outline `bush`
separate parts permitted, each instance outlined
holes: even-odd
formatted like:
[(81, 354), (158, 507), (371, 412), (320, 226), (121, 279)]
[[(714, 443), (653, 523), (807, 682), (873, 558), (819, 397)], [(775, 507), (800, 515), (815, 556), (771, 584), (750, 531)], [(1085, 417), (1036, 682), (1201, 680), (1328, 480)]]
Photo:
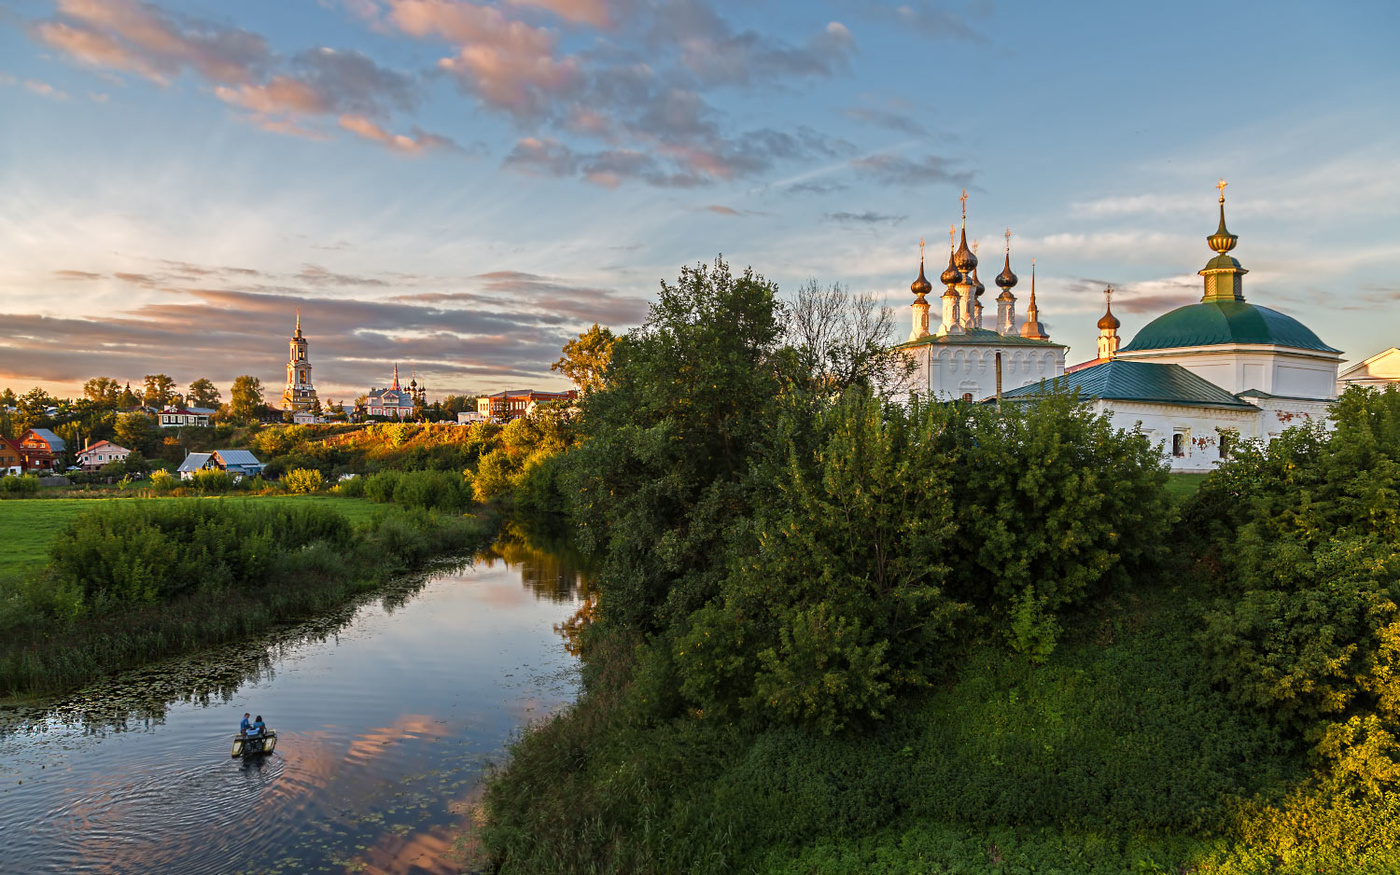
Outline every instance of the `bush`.
[(55, 540), (50, 553), (52, 569), (59, 581), (76, 586), (82, 594), (81, 608), (84, 613), (102, 613), (121, 606), (158, 603), (194, 591), (266, 585), (272, 573), (289, 554), (319, 541), (343, 548), (349, 544), (351, 529), (344, 517), (324, 507), (230, 503), (190, 500), (106, 504), (80, 514)]
[(159, 469), (151, 473), (150, 478), (150, 486), (152, 490), (159, 494), (167, 493), (178, 487), (181, 483), (180, 477), (164, 469)]
[(287, 491), (296, 494), (307, 494), (316, 492), (323, 486), (324, 478), (319, 470), (301, 468), (290, 471), (283, 477), (282, 482)]
[(191, 487), (200, 492), (218, 494), (225, 493), (234, 489), (237, 485), (234, 477), (223, 470), (215, 468), (205, 468), (194, 472), (192, 478), (188, 481)]
[(38, 477), (31, 475), (25, 475), (19, 476), (7, 475), (0, 477), (0, 493), (15, 497), (32, 497), (40, 491), (40, 483)]

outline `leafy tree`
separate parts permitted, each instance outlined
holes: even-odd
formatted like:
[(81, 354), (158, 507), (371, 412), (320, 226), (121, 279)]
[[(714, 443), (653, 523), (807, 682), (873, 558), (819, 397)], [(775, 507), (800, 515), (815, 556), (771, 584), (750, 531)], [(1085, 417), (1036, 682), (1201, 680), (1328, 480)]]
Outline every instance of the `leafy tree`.
[(233, 418), (243, 423), (247, 423), (256, 419), (263, 405), (262, 385), (257, 377), (249, 375), (241, 375), (235, 378), (231, 390), (230, 411)]
[(187, 396), (187, 401), (192, 406), (209, 409), (217, 409), (221, 404), (221, 393), (214, 384), (206, 378), (198, 378), (190, 384)]
[(119, 406), (121, 400), (122, 390), (120, 382), (113, 378), (105, 377), (96, 377), (84, 382), (84, 397), (95, 404), (113, 407)]
[(50, 395), (40, 387), (36, 387), (29, 392), (20, 397), (17, 404), (21, 422), (24, 428), (46, 427), (51, 424), (53, 419), (47, 411), (57, 405), (57, 399)]
[(586, 393), (595, 390), (603, 385), (616, 338), (610, 330), (595, 323), (591, 328), (580, 334), (578, 338), (568, 341), (562, 350), (563, 356), (551, 365), (551, 370), (561, 372), (572, 380), (581, 393)]
[(324, 482), (324, 478), (321, 472), (315, 469), (298, 468), (288, 471), (281, 480), (287, 491), (296, 494), (307, 494), (316, 492), (321, 488)]
[(8, 408), (17, 406), (18, 400), (12, 388), (7, 387), (0, 394), (0, 407)]
[(707, 602), (717, 589), (724, 529), (744, 509), (741, 481), (749, 462), (766, 437), (765, 416), (777, 389), (773, 360), (779, 338), (776, 287), (749, 269), (736, 278), (721, 258), (711, 266), (684, 267), (676, 284), (664, 282), (644, 324), (613, 344), (607, 382), (588, 394), (581, 425), (582, 446), (571, 454), (564, 477), (575, 500), (572, 514), (586, 549), (608, 548), (599, 584), (611, 591), (600, 603), (600, 615), (621, 625), (653, 629), (663, 613), (681, 616)]
[(143, 398), (144, 404), (151, 407), (160, 408), (170, 404), (175, 394), (176, 382), (166, 374), (156, 374), (144, 376), (145, 388)]
[(138, 450), (148, 456), (155, 453), (160, 435), (158, 426), (151, 416), (143, 412), (137, 411), (118, 415), (114, 430), (116, 439), (118, 444), (132, 450)]
[(120, 406), (124, 409), (129, 409), (137, 406), (141, 404), (141, 397), (136, 394), (132, 389), (130, 383), (126, 383), (121, 396)]

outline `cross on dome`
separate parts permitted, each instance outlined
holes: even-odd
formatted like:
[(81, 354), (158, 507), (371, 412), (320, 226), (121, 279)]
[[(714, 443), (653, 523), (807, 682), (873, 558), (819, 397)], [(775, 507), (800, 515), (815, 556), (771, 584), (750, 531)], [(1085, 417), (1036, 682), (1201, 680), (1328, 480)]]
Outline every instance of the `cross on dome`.
[(1224, 196), (1224, 189), (1228, 184), (1222, 177), (1216, 186), (1220, 194), (1219, 201), (1222, 205), (1225, 201)]

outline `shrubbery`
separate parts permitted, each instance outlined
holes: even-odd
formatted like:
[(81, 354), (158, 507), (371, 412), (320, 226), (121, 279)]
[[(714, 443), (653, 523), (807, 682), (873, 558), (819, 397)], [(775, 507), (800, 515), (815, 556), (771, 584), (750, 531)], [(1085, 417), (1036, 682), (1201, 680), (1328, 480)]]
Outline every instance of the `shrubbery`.
[(40, 483), (38, 477), (31, 475), (24, 475), (18, 476), (9, 475), (0, 477), (0, 494), (15, 497), (28, 497), (36, 495), (40, 489)]
[(336, 492), (351, 497), (363, 497), (376, 502), (396, 504), (403, 507), (456, 512), (462, 512), (471, 506), (473, 499), (471, 482), (464, 473), (430, 470), (418, 471), (384, 471), (366, 476), (352, 478), (337, 485)]
[(282, 477), (282, 482), (287, 491), (294, 494), (305, 494), (317, 492), (324, 484), (324, 479), (320, 471), (315, 469), (298, 468), (288, 472)]

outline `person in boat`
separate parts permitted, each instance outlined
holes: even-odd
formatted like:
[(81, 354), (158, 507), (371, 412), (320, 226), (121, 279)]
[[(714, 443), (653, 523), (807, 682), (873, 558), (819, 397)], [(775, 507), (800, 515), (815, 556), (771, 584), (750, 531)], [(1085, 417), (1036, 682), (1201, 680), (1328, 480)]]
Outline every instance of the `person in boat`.
[(246, 736), (251, 726), (250, 717), (250, 713), (245, 712), (240, 723), (240, 727), (239, 734)]
[(262, 737), (266, 731), (266, 727), (261, 715), (258, 715), (254, 720), (246, 735), (251, 738), (258, 737)]

